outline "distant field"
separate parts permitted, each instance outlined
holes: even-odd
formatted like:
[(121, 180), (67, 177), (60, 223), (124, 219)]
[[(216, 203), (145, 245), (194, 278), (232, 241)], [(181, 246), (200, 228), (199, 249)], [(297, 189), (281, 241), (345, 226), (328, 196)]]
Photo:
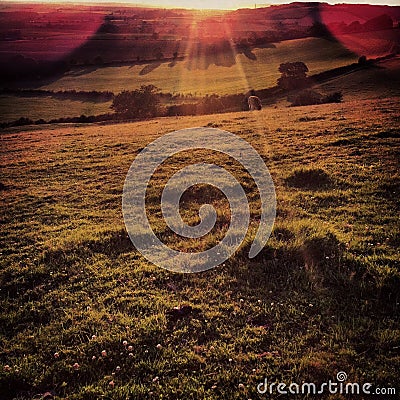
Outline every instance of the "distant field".
[(351, 100), (372, 99), (400, 96), (400, 57), (383, 61), (369, 68), (356, 71), (330, 80), (320, 85), (315, 88), (323, 93), (335, 92), (339, 90), (342, 91), (345, 101)]
[[(399, 388), (400, 348), (399, 300), (400, 264), (398, 127), (400, 116), (397, 97), (308, 107), (267, 108), (255, 113), (246, 112), (196, 117), (165, 118), (128, 124), (62, 127), (57, 125), (29, 130), (8, 129), (2, 133), (0, 165), (2, 169), (0, 206), (3, 219), (2, 224), (0, 287), (0, 392), (3, 399), (34, 399), (50, 391), (56, 399), (153, 399), (230, 400), (259, 399), (256, 386), (263, 381), (326, 383), (342, 370), (348, 374), (348, 382), (371, 383), (375, 386)], [(205, 273), (189, 275), (171, 273), (148, 263), (131, 244), (122, 221), (121, 198), (125, 176), (137, 153), (152, 140), (179, 128), (212, 125), (239, 135), (254, 146), (266, 162), (276, 185), (277, 217), (272, 235), (260, 257), (249, 261), (245, 244), (226, 264)], [(158, 235), (167, 235), (156, 199), (171, 171), (199, 160), (187, 151), (172, 162), (166, 162), (151, 181), (148, 209)], [(206, 153), (201, 159), (228, 167), (245, 188), (256, 225), (258, 198), (256, 187), (236, 162), (223, 163), (220, 153)], [(173, 321), (167, 313), (180, 305), (192, 305), (193, 313)], [(196, 220), (197, 202), (181, 212), (190, 224)], [(224, 218), (208, 238), (213, 244), (227, 222)], [(346, 400), (347, 396), (325, 394), (324, 399)], [(215, 203), (218, 210), (224, 207), (223, 198)], [(311, 179), (303, 180), (304, 167)]]
[(356, 52), (361, 55), (365, 55), (371, 58), (382, 56), (390, 53), (394, 53), (398, 50), (400, 43), (400, 31), (395, 29), (391, 30), (385, 30), (364, 32), (349, 34), (339, 34), (335, 35), (336, 39), (340, 41), (345, 46), (350, 50)]
[(200, 56), (190, 60), (193, 70), (187, 70), (188, 60), (180, 61), (175, 64), (165, 63), (116, 67), (75, 69), (56, 80), (39, 87), (56, 90), (110, 90), (116, 93), (126, 89), (134, 89), (143, 85), (152, 84), (160, 88), (165, 92), (203, 95), (214, 93), (228, 94), (245, 92), (250, 88), (259, 89), (274, 86), (279, 76), (278, 68), (280, 63), (292, 61), (302, 61), (306, 63), (312, 74), (354, 62), (358, 57), (348, 51), (338, 43), (319, 38), (308, 38), (277, 43), (274, 48), (255, 49), (248, 57), (242, 54), (236, 56), (236, 63), (230, 67), (211, 65), (206, 69), (200, 69), (206, 61)]
[(0, 122), (8, 122), (16, 120), (23, 117), (29, 118), (33, 120), (43, 119), (47, 121), (53, 119), (65, 117), (74, 117), (82, 115), (95, 115), (110, 112), (110, 108), (111, 102), (98, 103), (94, 102), (78, 101), (66, 99), (55, 99), (51, 97), (24, 97), (4, 95), (0, 95)]

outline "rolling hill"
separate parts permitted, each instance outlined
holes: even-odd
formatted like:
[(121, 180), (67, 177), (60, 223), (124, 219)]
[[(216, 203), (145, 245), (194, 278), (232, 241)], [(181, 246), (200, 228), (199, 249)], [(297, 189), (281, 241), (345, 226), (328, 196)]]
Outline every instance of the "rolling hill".
[[(397, 317), (399, 297), (398, 154), (398, 97), (375, 100), (351, 101), (340, 104), (286, 108), (269, 108), (253, 113), (246, 112), (197, 117), (166, 118), (127, 124), (82, 126), (51, 126), (22, 131), (14, 128), (2, 133), (1, 159), (2, 267), (0, 274), (1, 329), (0, 386), (3, 399), (28, 399), (49, 392), (56, 398), (93, 399), (105, 396), (115, 399), (176, 398), (233, 399), (257, 398), (257, 385), (266, 378), (289, 382), (325, 382), (336, 377), (337, 371), (346, 371), (351, 382), (372, 382), (375, 388), (398, 388), (400, 322)], [(267, 163), (275, 183), (278, 205), (274, 232), (260, 257), (249, 262), (245, 245), (224, 265), (203, 274), (186, 275), (170, 273), (147, 263), (133, 247), (126, 234), (121, 213), (122, 188), (128, 168), (138, 152), (151, 141), (172, 130), (196, 126), (214, 126), (234, 133), (251, 143)], [(229, 168), (246, 188), (257, 224), (257, 196), (245, 173), (231, 161)], [(159, 191), (171, 167), (194, 162), (191, 152), (180, 155), (179, 164), (168, 164), (153, 181), (152, 190)], [(187, 316), (170, 319), (174, 307), (190, 306)], [(152, 192), (148, 205), (153, 219), (160, 212)], [(224, 162), (220, 155), (211, 153), (200, 158), (215, 163)], [(193, 222), (197, 216), (188, 208), (183, 216)], [(156, 231), (162, 235), (164, 231), (156, 218)], [(303, 173), (312, 178), (311, 187), (302, 177)]]

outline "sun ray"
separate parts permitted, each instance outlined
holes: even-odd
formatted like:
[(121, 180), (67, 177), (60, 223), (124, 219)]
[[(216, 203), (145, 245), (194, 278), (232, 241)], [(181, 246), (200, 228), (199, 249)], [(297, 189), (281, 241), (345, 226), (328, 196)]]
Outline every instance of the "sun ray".
[(246, 75), (243, 67), (241, 59), (236, 49), (235, 43), (234, 43), (232, 35), (232, 32), (229, 26), (225, 21), (223, 25), (224, 29), (227, 33), (228, 38), (229, 42), (231, 48), (235, 59), (239, 74), (243, 81), (243, 90), (244, 92), (248, 92), (250, 90), (250, 86)]
[(234, 81), (238, 88), (238, 92), (246, 93), (250, 88), (240, 57), (235, 45), (229, 25), (224, 21), (221, 24), (223, 30), (223, 34), (210, 35), (212, 28), (211, 22), (200, 15), (195, 15), (189, 29), (188, 42), (184, 54), (184, 60), (179, 62), (180, 74), (179, 82), (177, 85), (177, 91), (181, 93), (191, 93), (197, 96), (219, 92), (215, 87), (218, 82), (216, 76), (222, 76), (215, 72), (223, 68), (230, 69), (230, 74), (235, 69), (235, 76), (240, 79)]

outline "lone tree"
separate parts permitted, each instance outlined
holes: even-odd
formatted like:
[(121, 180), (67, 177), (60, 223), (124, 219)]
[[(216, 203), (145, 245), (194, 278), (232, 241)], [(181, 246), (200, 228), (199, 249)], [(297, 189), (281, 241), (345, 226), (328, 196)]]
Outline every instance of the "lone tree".
[(281, 76), (277, 82), (279, 87), (286, 89), (293, 89), (302, 88), (307, 86), (307, 77), (308, 67), (302, 62), (289, 62), (280, 64), (279, 69)]
[(155, 117), (158, 113), (160, 100), (159, 89), (153, 85), (147, 85), (133, 91), (123, 91), (114, 98), (111, 108), (115, 110), (116, 113), (125, 118), (137, 118), (139, 119), (149, 117)]

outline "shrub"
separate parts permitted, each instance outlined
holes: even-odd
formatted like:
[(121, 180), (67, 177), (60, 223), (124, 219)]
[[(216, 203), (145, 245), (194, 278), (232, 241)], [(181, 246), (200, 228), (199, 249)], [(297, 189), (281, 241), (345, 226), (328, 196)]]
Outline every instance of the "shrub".
[(167, 116), (184, 115), (195, 115), (196, 113), (196, 109), (197, 105), (192, 103), (181, 103), (183, 104), (178, 104), (169, 106), (167, 109), (166, 114)]
[(367, 62), (367, 58), (364, 54), (363, 56), (360, 56), (358, 60), (358, 64), (363, 65), (365, 65)]
[[(317, 233), (305, 239), (303, 244), (301, 250), (305, 263), (309, 266), (325, 263), (329, 260), (327, 264), (331, 267), (338, 261), (344, 249), (343, 245), (334, 234), (330, 232), (324, 233)], [(332, 268), (331, 272), (333, 273), (336, 271)]]
[(327, 95), (322, 99), (322, 103), (338, 103), (342, 102), (343, 98), (343, 96), (342, 92), (338, 91)]
[(158, 88), (152, 85), (147, 85), (133, 91), (124, 91), (114, 97), (111, 107), (116, 113), (125, 118), (133, 118), (137, 119), (157, 116), (159, 111), (160, 96)]
[(343, 100), (343, 95), (341, 91), (336, 92), (323, 96), (319, 93), (313, 90), (304, 90), (299, 93), (289, 96), (288, 97), (288, 101), (290, 101), (292, 106), (298, 106), (315, 105), (329, 103), (339, 103)]
[(197, 114), (209, 114), (216, 113), (220, 112), (224, 110), (224, 105), (218, 95), (212, 94), (214, 95), (204, 97), (201, 101), (197, 106)]
[(300, 168), (294, 170), (286, 179), (286, 183), (290, 186), (298, 188), (315, 190), (316, 189), (323, 188), (329, 186), (332, 182), (330, 177), (323, 169), (319, 168)]
[(30, 119), (25, 117), (22, 117), (17, 120), (13, 122), (11, 126), (17, 126), (30, 125), (34, 123), (35, 122)]
[(310, 105), (321, 104), (323, 98), (321, 94), (313, 90), (305, 90), (292, 96), (288, 96), (288, 100), (290, 101), (292, 106), (301, 106)]
[(280, 74), (281, 72), (281, 76), (277, 82), (278, 86), (284, 89), (292, 89), (299, 88), (307, 86), (307, 77), (308, 67), (302, 62), (291, 62), (285, 63), (280, 64), (279, 69)]

